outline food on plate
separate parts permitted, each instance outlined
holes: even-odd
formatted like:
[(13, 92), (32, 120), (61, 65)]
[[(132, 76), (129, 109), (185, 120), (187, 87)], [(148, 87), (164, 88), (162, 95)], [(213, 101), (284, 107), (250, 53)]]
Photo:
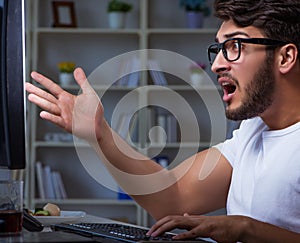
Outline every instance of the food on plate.
[(48, 203), (43, 207), (44, 210), (49, 212), (50, 214), (50, 216), (60, 216), (60, 209), (56, 204)]
[(47, 203), (43, 208), (37, 208), (33, 211), (35, 212), (29, 211), (29, 212), (31, 215), (36, 216), (60, 216), (61, 212), (60, 208), (55, 204), (51, 203)]
[(33, 214), (35, 216), (50, 216), (50, 215), (49, 211), (43, 210), (43, 208), (36, 208)]

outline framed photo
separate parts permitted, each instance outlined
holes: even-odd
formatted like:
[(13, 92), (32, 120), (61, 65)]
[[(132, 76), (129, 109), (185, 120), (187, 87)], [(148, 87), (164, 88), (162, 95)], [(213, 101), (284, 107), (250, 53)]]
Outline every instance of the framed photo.
[(76, 19), (75, 15), (74, 4), (73, 2), (65, 1), (53, 1), (52, 4), (53, 10), (53, 14), (54, 20), (53, 27), (77, 27)]

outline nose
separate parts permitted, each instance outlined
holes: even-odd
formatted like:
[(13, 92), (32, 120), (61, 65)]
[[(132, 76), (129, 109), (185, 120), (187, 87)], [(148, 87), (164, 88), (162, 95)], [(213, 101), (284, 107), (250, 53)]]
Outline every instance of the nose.
[(230, 68), (230, 64), (225, 58), (221, 50), (216, 56), (214, 62), (212, 64), (211, 69), (214, 73), (219, 74), (221, 72), (228, 71)]

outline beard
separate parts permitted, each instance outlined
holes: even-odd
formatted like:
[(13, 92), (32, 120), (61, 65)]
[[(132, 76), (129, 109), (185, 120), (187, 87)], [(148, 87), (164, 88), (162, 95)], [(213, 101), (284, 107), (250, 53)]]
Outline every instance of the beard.
[[(273, 72), (272, 73), (273, 67), (273, 60), (274, 60), (273, 56), (267, 55), (264, 63), (257, 72), (254, 76), (251, 82), (246, 86), (245, 91), (246, 96), (241, 100), (241, 106), (233, 110), (226, 110), (226, 117), (231, 120), (237, 120), (235, 121), (242, 120), (252, 118), (257, 116), (261, 114), (272, 104), (273, 100), (273, 96), (275, 88), (275, 81), (274, 83), (275, 78)], [(237, 85), (237, 89), (239, 87), (237, 79), (235, 81)]]

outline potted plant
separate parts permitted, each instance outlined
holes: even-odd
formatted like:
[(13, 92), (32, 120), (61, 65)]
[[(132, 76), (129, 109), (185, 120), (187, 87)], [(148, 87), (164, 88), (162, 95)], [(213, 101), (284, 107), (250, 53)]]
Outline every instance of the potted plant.
[(69, 85), (74, 81), (73, 76), (73, 71), (74, 71), (76, 66), (75, 63), (71, 62), (61, 62), (57, 64), (59, 71), (59, 78), (60, 84), (65, 85)]
[(132, 4), (118, 0), (112, 0), (108, 3), (107, 10), (109, 18), (109, 24), (110, 28), (124, 28), (125, 24), (125, 21), (126, 13), (132, 10)]
[(209, 15), (210, 13), (210, 9), (208, 8), (206, 4), (206, 0), (180, 0), (180, 6), (184, 8), (186, 12), (186, 16), (187, 26), (189, 28), (199, 28), (203, 27), (203, 25), (204, 17)]

